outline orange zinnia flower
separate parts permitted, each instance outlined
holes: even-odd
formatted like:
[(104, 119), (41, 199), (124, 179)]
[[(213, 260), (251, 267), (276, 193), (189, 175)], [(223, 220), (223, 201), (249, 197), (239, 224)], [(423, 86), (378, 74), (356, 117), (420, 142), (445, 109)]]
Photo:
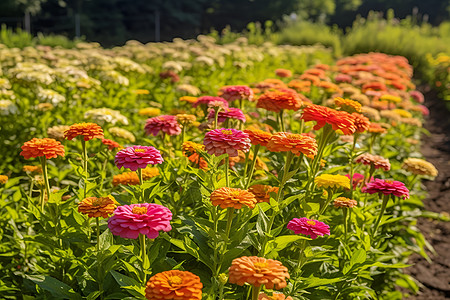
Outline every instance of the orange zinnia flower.
[(280, 132), (273, 134), (267, 145), (267, 150), (275, 152), (285, 152), (290, 151), (298, 156), (302, 153), (309, 157), (314, 157), (317, 153), (317, 143), (315, 139), (309, 136), (301, 134), (296, 134), (284, 132)]
[(273, 296), (270, 296), (265, 293), (260, 293), (258, 297), (258, 300), (293, 300), (293, 298), (289, 296), (287, 297), (282, 293), (275, 293), (275, 292), (271, 295)]
[(156, 167), (147, 166), (146, 168), (142, 169), (142, 176), (144, 181), (148, 180), (152, 178), (160, 175), (159, 169)]
[(252, 144), (255, 145), (259, 145), (266, 146), (268, 142), (272, 136), (272, 134), (268, 132), (261, 130), (247, 130), (249, 129), (243, 131), (248, 134)]
[(371, 123), (370, 122), (368, 118), (361, 114), (357, 113), (352, 113), (351, 115), (353, 118), (354, 124), (356, 127), (356, 131), (360, 133), (362, 133), (365, 131), (369, 129)]
[(33, 173), (42, 174), (42, 167), (40, 166), (24, 165), (26, 166), (23, 166), (22, 170), (25, 172), (29, 173)]
[(20, 154), (26, 159), (40, 157), (45, 156), (47, 159), (54, 158), (65, 155), (64, 146), (60, 142), (50, 138), (45, 138), (41, 139), (37, 138), (33, 138), (33, 139), (29, 141), (24, 143), (24, 145), (20, 148), (23, 150)]
[(361, 111), (362, 106), (359, 102), (349, 99), (345, 99), (340, 97), (336, 97), (335, 99), (334, 97), (334, 103), (336, 107), (338, 107), (343, 110), (350, 113), (358, 112), (359, 114)]
[(116, 142), (109, 139), (102, 139), (102, 143), (106, 146), (107, 146), (110, 151), (114, 149), (115, 148), (121, 148), (120, 144)]
[(9, 179), (8, 176), (4, 175), (0, 175), (0, 184), (5, 184), (8, 180)]
[(280, 89), (278, 90), (271, 90), (267, 91), (262, 95), (258, 98), (257, 107), (261, 108), (278, 113), (283, 109), (293, 110), (296, 111), (300, 109), (303, 103), (298, 93), (291, 89)]
[(229, 269), (229, 282), (242, 286), (246, 283), (248, 283), (256, 287), (260, 287), (262, 285), (269, 289), (281, 289), (287, 286), (286, 278), (290, 278), (287, 268), (280, 262), (276, 260), (253, 256), (249, 257), (244, 256), (239, 258), (234, 259)]
[(331, 125), (333, 130), (340, 130), (346, 135), (350, 135), (354, 133), (357, 129), (355, 125), (352, 117), (349, 113), (342, 111), (337, 111), (333, 109), (318, 105), (312, 105), (306, 106), (303, 111), (302, 119), (306, 121), (315, 121), (318, 123), (314, 126), (314, 130), (318, 130), (323, 127), (327, 123)]
[(223, 187), (218, 189), (217, 189), (211, 193), (210, 198), (214, 206), (219, 206), (223, 209), (231, 207), (237, 209), (241, 209), (243, 205), (248, 207), (252, 209), (254, 208), (257, 201), (254, 194), (246, 190), (242, 190), (238, 188)]
[(101, 217), (106, 218), (113, 213), (116, 207), (115, 200), (111, 197), (89, 197), (82, 200), (78, 205), (78, 212), (83, 214), (87, 214), (89, 218), (97, 217)]
[(68, 140), (71, 140), (80, 135), (84, 137), (84, 141), (86, 141), (90, 140), (94, 138), (98, 138), (103, 139), (104, 137), (103, 131), (102, 129), (98, 124), (94, 123), (79, 123), (71, 125), (64, 133), (64, 137)]
[(279, 189), (278, 187), (274, 187), (269, 185), (264, 185), (256, 184), (251, 186), (248, 190), (250, 192), (254, 194), (257, 201), (257, 203), (265, 202), (269, 203), (270, 201), (270, 193), (278, 193)]
[(292, 71), (285, 69), (283, 69), (279, 68), (281, 69), (276, 69), (275, 72), (276, 75), (283, 78), (292, 77)]
[(172, 270), (159, 273), (151, 277), (147, 283), (145, 291), (145, 296), (148, 300), (165, 299), (190, 300), (202, 300), (202, 291), (203, 285), (197, 275), (187, 271)]
[(120, 185), (118, 184), (127, 185), (138, 185), (139, 183), (139, 178), (136, 172), (124, 172), (124, 173), (116, 175), (113, 176), (112, 184), (115, 186)]
[(386, 129), (382, 127), (379, 123), (370, 123), (370, 125), (368, 129), (368, 132), (373, 133), (386, 133), (387, 131)]
[(356, 206), (358, 204), (356, 200), (351, 199), (344, 197), (339, 197), (335, 199), (334, 200), (333, 204), (335, 208), (345, 207), (352, 208)]

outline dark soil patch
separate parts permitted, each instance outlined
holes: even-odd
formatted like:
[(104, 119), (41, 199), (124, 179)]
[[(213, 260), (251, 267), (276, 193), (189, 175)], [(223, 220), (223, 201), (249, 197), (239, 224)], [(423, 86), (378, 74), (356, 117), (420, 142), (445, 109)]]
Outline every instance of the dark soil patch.
[[(450, 212), (450, 114), (442, 100), (439, 99), (436, 94), (431, 91), (425, 89), (425, 104), (430, 111), (430, 115), (423, 126), (432, 134), (429, 136), (424, 135), (422, 141), (423, 141), (421, 150), (427, 161), (431, 162), (438, 169), (439, 174), (434, 181), (425, 181), (424, 183), (428, 192), (428, 197), (424, 202), (426, 210), (445, 214)], [(432, 260), (431, 264), (417, 254), (410, 258), (410, 263), (415, 265), (405, 270), (409, 274), (422, 284), (419, 294), (408, 298), (416, 300), (431, 300), (450, 299), (450, 222), (442, 222), (424, 218), (420, 218), (417, 225), (435, 250), (435, 254), (429, 253)]]

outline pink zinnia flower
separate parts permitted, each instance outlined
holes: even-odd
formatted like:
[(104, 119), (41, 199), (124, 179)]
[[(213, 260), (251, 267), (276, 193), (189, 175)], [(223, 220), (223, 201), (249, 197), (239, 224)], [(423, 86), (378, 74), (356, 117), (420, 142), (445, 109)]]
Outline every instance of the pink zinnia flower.
[(118, 152), (115, 157), (115, 161), (116, 166), (120, 169), (122, 167), (127, 168), (133, 171), (146, 168), (150, 164), (160, 164), (164, 161), (161, 155), (159, 150), (151, 146), (141, 146), (137, 145), (137, 146), (128, 147)]
[(305, 217), (300, 218), (295, 218), (288, 222), (287, 228), (291, 230), (296, 234), (310, 235), (311, 239), (315, 239), (319, 236), (324, 236), (325, 234), (330, 235), (330, 231), (328, 225), (322, 222), (315, 220), (311, 220)]
[(351, 76), (346, 74), (340, 74), (342, 73), (338, 74), (337, 74), (335, 78), (334, 77), (335, 82), (340, 83), (344, 82), (346, 83), (350, 83), (352, 82), (352, 78)]
[[(236, 119), (241, 121), (245, 123), (246, 119), (244, 113), (238, 108), (225, 108), (225, 110), (220, 110), (218, 114), (218, 122), (224, 122), (228, 119)], [(208, 117), (208, 119), (214, 119), (215, 117), (215, 110), (211, 108)]]
[(424, 95), (420, 92), (416, 90), (412, 90), (414, 91), (410, 91), (409, 94), (413, 99), (420, 103), (424, 103)]
[(426, 106), (422, 105), (420, 105), (416, 106), (419, 108), (423, 116), (428, 116), (430, 114), (429, 110)]
[(364, 153), (355, 158), (355, 162), (360, 164), (372, 166), (372, 164), (375, 169), (382, 169), (386, 171), (389, 171), (391, 167), (389, 160), (383, 157), (377, 155), (373, 155), (369, 153)]
[(238, 156), (238, 149), (244, 152), (248, 152), (251, 146), (251, 141), (248, 134), (243, 132), (239, 130), (233, 129), (222, 128), (206, 132), (204, 140), (205, 150), (211, 155), (213, 154), (219, 156), (223, 154), (228, 153), (230, 157)]
[(389, 195), (391, 194), (398, 197), (405, 199), (409, 198), (409, 191), (406, 187), (405, 184), (399, 181), (388, 180), (378, 179), (374, 179), (373, 181), (369, 182), (365, 188), (361, 191), (371, 194), (377, 193), (381, 193), (385, 195)]
[(254, 96), (253, 90), (249, 87), (244, 85), (237, 85), (233, 86), (226, 86), (221, 88), (220, 91), (220, 96), (227, 100), (229, 102), (231, 102), (235, 100), (241, 100), (239, 99), (252, 101)]
[(123, 238), (138, 239), (139, 234), (143, 234), (152, 240), (159, 236), (159, 231), (163, 231), (167, 232), (171, 230), (170, 220), (172, 219), (172, 214), (169, 209), (161, 205), (150, 203), (142, 203), (138, 204), (125, 205), (117, 207), (114, 212), (114, 215), (108, 219), (108, 227), (113, 235), (117, 235)]
[(209, 96), (201, 96), (203, 97), (199, 97), (196, 102), (191, 105), (195, 108), (199, 105), (207, 105), (212, 102), (217, 101), (219, 101), (223, 103), (224, 105), (224, 107), (228, 107), (228, 101), (221, 97)]
[(166, 134), (171, 135), (179, 135), (181, 132), (181, 128), (176, 119), (176, 116), (168, 115), (159, 116), (147, 119), (145, 129), (147, 135), (151, 134), (155, 136), (161, 131)]
[[(364, 175), (359, 173), (354, 173), (353, 176), (353, 189), (356, 189), (357, 186), (360, 185), (364, 184)], [(346, 174), (345, 176), (350, 179), (350, 174)], [(374, 178), (375, 177), (371, 177), (369, 181), (372, 181)]]

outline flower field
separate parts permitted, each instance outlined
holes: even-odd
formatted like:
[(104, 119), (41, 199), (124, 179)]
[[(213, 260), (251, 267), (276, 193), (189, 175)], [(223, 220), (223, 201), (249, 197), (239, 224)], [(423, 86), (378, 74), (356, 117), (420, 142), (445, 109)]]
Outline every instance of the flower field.
[(362, 54), (335, 60), (326, 48), (264, 45), (252, 47), (243, 37), (227, 45), (217, 45), (211, 37), (200, 36), (197, 40), (142, 44), (132, 41), (121, 47), (104, 49), (95, 44), (79, 43), (73, 50), (40, 46), (21, 49), (0, 47), (0, 121), (3, 158), (0, 164), (0, 239), (0, 294), (5, 299), (324, 299), (401, 299), (405, 294), (419, 291), (414, 279), (402, 272), (412, 254), (417, 253), (428, 259), (425, 249), (430, 246), (415, 226), (418, 218), (424, 214), (422, 201), (426, 194), (420, 183), (420, 178), (433, 179), (437, 174), (436, 168), (421, 158), (419, 150), (423, 118), (429, 113), (423, 105), (424, 98), (412, 81), (413, 69), (405, 58), (378, 53)]

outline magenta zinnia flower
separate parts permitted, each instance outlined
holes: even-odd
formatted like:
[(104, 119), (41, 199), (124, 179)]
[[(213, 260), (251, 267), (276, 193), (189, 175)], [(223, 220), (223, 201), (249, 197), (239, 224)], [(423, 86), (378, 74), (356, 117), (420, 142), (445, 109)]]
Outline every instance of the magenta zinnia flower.
[(159, 236), (159, 231), (163, 231), (167, 232), (171, 230), (170, 220), (172, 219), (172, 214), (169, 209), (161, 205), (150, 203), (142, 203), (138, 204), (125, 205), (117, 207), (114, 212), (114, 215), (108, 219), (108, 227), (113, 235), (117, 235), (123, 238), (138, 239), (139, 234), (143, 234), (152, 240)]
[(179, 135), (181, 132), (181, 128), (177, 121), (175, 116), (169, 115), (163, 115), (147, 119), (145, 129), (147, 135), (151, 134), (155, 136), (161, 131), (166, 134), (171, 135)]
[(228, 101), (221, 97), (209, 96), (201, 96), (203, 97), (199, 97), (196, 102), (191, 105), (195, 108), (199, 105), (205, 104), (203, 105), (208, 105), (210, 102), (217, 101), (223, 102), (225, 107), (228, 107)]
[(409, 198), (409, 191), (406, 187), (405, 184), (399, 181), (389, 180), (377, 179), (372, 180), (374, 181), (369, 182), (365, 188), (361, 191), (371, 194), (377, 193), (381, 193), (385, 195), (389, 195), (391, 194), (398, 197), (405, 199)]
[(253, 90), (249, 87), (244, 85), (236, 85), (234, 86), (225, 86), (220, 89), (221, 96), (229, 102), (231, 102), (235, 100), (247, 100), (252, 101), (254, 96)]
[(223, 154), (228, 153), (230, 157), (238, 156), (238, 149), (244, 152), (248, 152), (251, 146), (251, 141), (248, 134), (243, 132), (239, 130), (233, 129), (222, 128), (206, 132), (204, 140), (205, 150), (211, 155), (213, 154), (219, 156)]
[(310, 235), (311, 239), (315, 239), (319, 236), (324, 236), (325, 234), (330, 235), (330, 231), (328, 225), (322, 222), (315, 220), (311, 220), (305, 217), (300, 218), (295, 218), (288, 222), (287, 228), (291, 230), (296, 234)]
[[(225, 110), (220, 110), (218, 114), (218, 122), (224, 122), (228, 119), (236, 119), (241, 121), (245, 123), (246, 119), (244, 113), (238, 108), (225, 108)], [(208, 119), (214, 119), (215, 117), (215, 110), (211, 108), (208, 117)]]
[[(362, 174), (358, 173), (354, 173), (353, 176), (353, 189), (357, 189), (355, 188), (359, 185), (363, 185), (364, 183), (364, 179), (366, 177)], [(345, 176), (350, 179), (350, 174), (346, 174)], [(372, 181), (374, 178), (375, 177), (371, 177), (369, 181)]]
[(118, 152), (115, 157), (115, 161), (116, 166), (120, 169), (122, 167), (127, 168), (133, 171), (146, 168), (150, 164), (154, 165), (156, 164), (160, 164), (164, 161), (161, 155), (159, 150), (151, 146), (141, 146), (137, 145), (137, 146), (128, 147)]

